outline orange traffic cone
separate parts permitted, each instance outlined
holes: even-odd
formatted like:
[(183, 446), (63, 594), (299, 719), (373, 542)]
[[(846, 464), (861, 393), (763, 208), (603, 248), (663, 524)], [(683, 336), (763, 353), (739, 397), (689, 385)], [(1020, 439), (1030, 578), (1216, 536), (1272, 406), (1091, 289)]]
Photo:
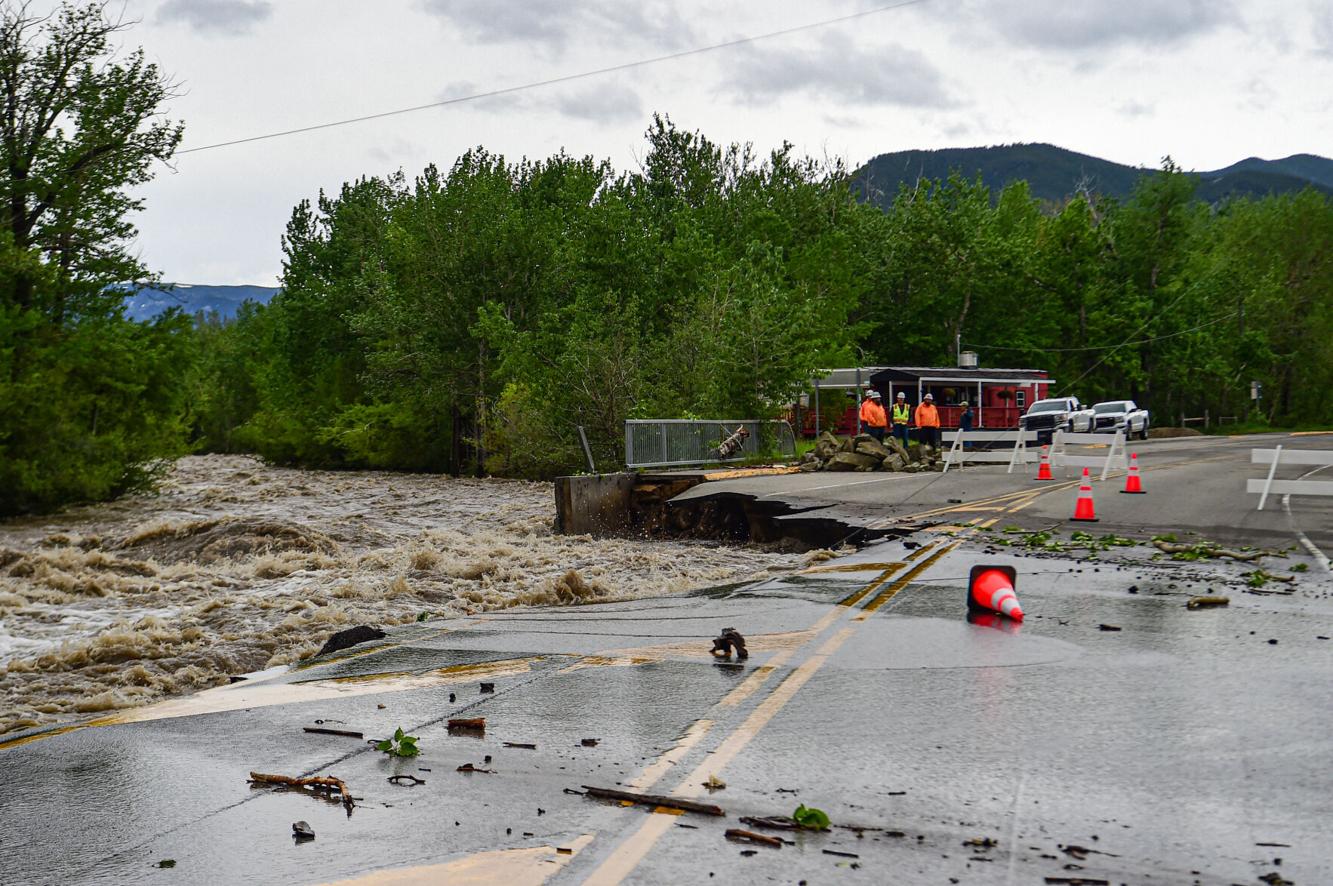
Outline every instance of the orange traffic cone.
[(1081, 484), (1079, 489), (1075, 512), (1071, 519), (1075, 521), (1088, 522), (1098, 522), (1095, 512), (1091, 486), (1089, 469), (1084, 467)]
[(1130, 465), (1125, 488), (1120, 492), (1131, 494), (1146, 494), (1146, 490), (1142, 488), (1136, 452), (1131, 457)]
[(1052, 474), (1047, 444), (1041, 447), (1039, 470), (1036, 480), (1041, 481), (1050, 481), (1055, 479)]
[(968, 607), (970, 611), (980, 610), (997, 612), (1016, 621), (1023, 621), (1024, 614), (1015, 593), (1016, 570), (1011, 567), (978, 565), (971, 568), (969, 578)]

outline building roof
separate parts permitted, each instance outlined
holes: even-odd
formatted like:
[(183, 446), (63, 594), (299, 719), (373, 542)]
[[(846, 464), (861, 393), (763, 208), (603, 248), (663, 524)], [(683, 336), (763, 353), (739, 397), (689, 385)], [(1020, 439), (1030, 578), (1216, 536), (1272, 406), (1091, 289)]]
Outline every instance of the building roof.
[(875, 370), (868, 379), (876, 386), (889, 383), (922, 382), (928, 383), (947, 382), (1036, 382), (1049, 383), (1053, 381), (1044, 370), (1027, 369), (938, 367), (883, 367)]
[(858, 371), (860, 387), (869, 384), (873, 375), (889, 368), (882, 366), (870, 366), (872, 367), (848, 368), (825, 370), (827, 374), (822, 377), (817, 377), (815, 381), (816, 386), (822, 389), (840, 388), (845, 389), (855, 389), (858, 385)]

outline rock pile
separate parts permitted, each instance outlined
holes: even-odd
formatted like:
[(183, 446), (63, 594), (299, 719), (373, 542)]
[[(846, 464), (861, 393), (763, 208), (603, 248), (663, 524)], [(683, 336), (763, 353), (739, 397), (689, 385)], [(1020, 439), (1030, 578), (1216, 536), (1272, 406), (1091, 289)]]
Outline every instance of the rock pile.
[(814, 448), (804, 454), (799, 467), (803, 472), (824, 471), (883, 471), (912, 473), (943, 470), (942, 452), (933, 447), (912, 442), (905, 446), (895, 438), (889, 437), (882, 443), (867, 434), (842, 438), (825, 431), (816, 441)]

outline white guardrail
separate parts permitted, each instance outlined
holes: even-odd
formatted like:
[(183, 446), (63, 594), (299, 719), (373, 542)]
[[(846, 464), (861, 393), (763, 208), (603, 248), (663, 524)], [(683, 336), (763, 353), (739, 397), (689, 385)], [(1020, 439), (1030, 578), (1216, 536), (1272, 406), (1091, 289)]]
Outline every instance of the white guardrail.
[[(1016, 465), (1037, 461), (1038, 455), (1028, 450), (1027, 444), (1038, 441), (1038, 433), (1034, 431), (996, 431), (974, 430), (970, 431), (944, 431), (941, 436), (943, 441), (953, 443), (944, 460), (944, 474), (950, 467), (970, 462), (1007, 463), (1007, 473), (1012, 473)], [(993, 443), (997, 442), (1013, 442), (1013, 448), (997, 449), (966, 449), (964, 443)]]
[(1266, 479), (1248, 479), (1246, 493), (1259, 493), (1261, 497), (1257, 509), (1262, 511), (1269, 493), (1299, 495), (1333, 495), (1333, 481), (1295, 480), (1280, 480), (1274, 479), (1279, 465), (1304, 465), (1327, 466), (1333, 465), (1333, 450), (1285, 450), (1280, 445), (1273, 449), (1251, 449), (1251, 464), (1270, 464)]
[[(1053, 466), (1101, 467), (1100, 480), (1104, 480), (1111, 469), (1129, 470), (1124, 431), (1117, 430), (1114, 435), (1091, 433), (1071, 433), (1058, 430), (1053, 436), (1050, 454), (1050, 461)], [(1109, 447), (1106, 455), (1070, 455), (1067, 450), (1067, 445)]]

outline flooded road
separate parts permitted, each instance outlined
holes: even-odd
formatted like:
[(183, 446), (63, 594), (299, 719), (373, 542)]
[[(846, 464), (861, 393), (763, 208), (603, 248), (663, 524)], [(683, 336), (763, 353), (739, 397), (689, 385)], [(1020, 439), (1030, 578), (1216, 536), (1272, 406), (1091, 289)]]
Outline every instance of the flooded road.
[(550, 484), (371, 472), (326, 472), (276, 468), (243, 456), (196, 456), (178, 461), (155, 495), (138, 495), (45, 517), (0, 523), (0, 734), (87, 713), (124, 708), (226, 682), (229, 677), (313, 655), (330, 632), (361, 623), (388, 625), (525, 605), (554, 605), (636, 598), (770, 576), (802, 565), (804, 555), (757, 547), (728, 547), (697, 541), (648, 541), (557, 536), (551, 532), (554, 510)]

